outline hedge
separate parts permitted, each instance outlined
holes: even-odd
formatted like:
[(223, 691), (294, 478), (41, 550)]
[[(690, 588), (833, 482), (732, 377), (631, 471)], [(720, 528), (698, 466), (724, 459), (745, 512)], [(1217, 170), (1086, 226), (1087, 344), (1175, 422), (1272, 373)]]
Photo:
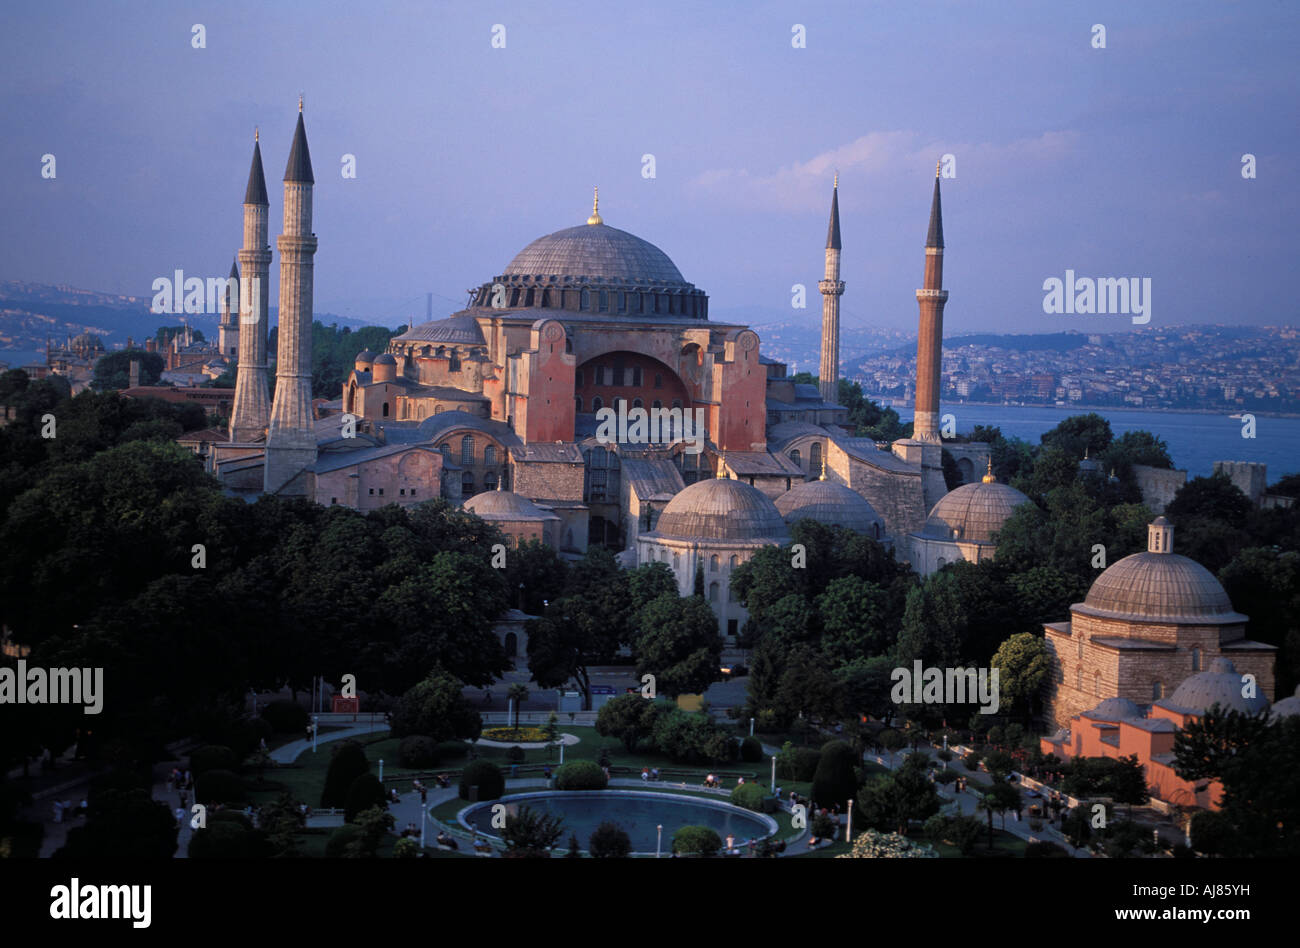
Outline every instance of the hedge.
[(575, 760), (560, 766), (556, 772), (555, 785), (558, 790), (601, 790), (607, 787), (608, 781), (602, 769), (596, 762), (588, 760)]
[(458, 792), (461, 799), (468, 800), (470, 787), (478, 787), (477, 801), (500, 799), (504, 791), (504, 777), (500, 769), (489, 761), (479, 759), (469, 762), (462, 771)]

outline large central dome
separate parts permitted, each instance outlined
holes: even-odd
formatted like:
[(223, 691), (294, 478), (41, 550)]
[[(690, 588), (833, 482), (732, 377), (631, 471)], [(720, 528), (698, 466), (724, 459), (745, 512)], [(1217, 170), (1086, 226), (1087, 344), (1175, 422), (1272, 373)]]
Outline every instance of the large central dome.
[(504, 271), (504, 275), (533, 276), (566, 276), (619, 283), (656, 285), (685, 284), (684, 278), (668, 256), (656, 246), (628, 232), (600, 223), (591, 223), (561, 230), (534, 240), (516, 255)]

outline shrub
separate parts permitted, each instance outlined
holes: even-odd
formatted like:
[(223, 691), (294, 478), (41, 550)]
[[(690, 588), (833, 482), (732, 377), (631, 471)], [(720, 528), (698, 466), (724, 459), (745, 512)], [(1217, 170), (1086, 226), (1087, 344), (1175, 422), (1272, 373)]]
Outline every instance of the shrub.
[(513, 763), (521, 763), (527, 758), (524, 749), (516, 745), (509, 748), (506, 752), (506, 759)]
[(760, 741), (756, 738), (751, 736), (747, 736), (742, 741), (740, 745), (740, 759), (748, 763), (755, 763), (763, 760), (763, 749)]
[(813, 819), (811, 823), (811, 835), (820, 839), (828, 839), (832, 838), (835, 832), (835, 824), (828, 815), (818, 813)]
[(811, 793), (813, 801), (823, 806), (838, 805), (842, 810), (855, 795), (858, 789), (858, 781), (854, 770), (858, 763), (856, 754), (848, 744), (840, 739), (828, 742), (823, 748), (813, 778)]
[(387, 801), (383, 786), (375, 775), (368, 773), (357, 776), (349, 787), (346, 797), (344, 822), (353, 823), (358, 813), (375, 806), (386, 807)]
[(596, 790), (605, 789), (608, 782), (601, 767), (591, 760), (574, 760), (566, 763), (558, 768), (555, 774), (555, 787), (559, 790)]
[(943, 770), (936, 772), (935, 777), (936, 782), (945, 785), (955, 782), (957, 779), (957, 774), (951, 770)]
[(400, 839), (394, 844), (393, 853), (394, 858), (404, 859), (411, 858), (417, 858), (420, 854), (420, 849), (417, 841), (409, 837), (405, 837)]
[(1056, 843), (1045, 841), (1027, 843), (1024, 853), (1024, 858), (1069, 858), (1068, 852)]
[(803, 782), (812, 781), (821, 758), (821, 751), (808, 748), (797, 748), (791, 747), (779, 754), (777, 766), (778, 778)]
[(355, 824), (347, 824), (334, 830), (330, 835), (326, 843), (325, 851), (327, 858), (342, 858), (346, 856), (350, 844), (360, 844), (365, 834), (363, 829)]
[(236, 822), (226, 821), (209, 822), (207, 827), (196, 831), (190, 841), (187, 856), (192, 859), (257, 859), (265, 856), (266, 844), (263, 835)]
[(411, 769), (418, 769), (431, 767), (437, 764), (439, 760), (438, 746), (429, 736), (415, 735), (402, 738), (399, 744), (398, 753), (398, 762), (401, 767)]
[(588, 851), (593, 858), (621, 858), (629, 856), (631, 849), (630, 837), (623, 829), (613, 822), (604, 821), (593, 832), (589, 840)]
[(401, 696), (390, 716), (393, 736), (427, 735), (443, 742), (455, 738), (478, 739), (482, 729), (481, 717), (472, 702), (463, 696), (463, 684), (457, 678), (436, 669)]
[(270, 703), (262, 710), (261, 715), (275, 733), (288, 734), (302, 734), (310, 722), (310, 717), (307, 711), (296, 703), (286, 700), (278, 700)]
[(731, 792), (730, 802), (734, 805), (758, 812), (762, 811), (764, 801), (768, 795), (761, 785), (754, 783), (748, 783), (738, 786)]
[(443, 760), (464, 757), (468, 754), (470, 747), (466, 742), (459, 740), (442, 741), (436, 745), (436, 753), (439, 760)]
[(477, 788), (477, 801), (500, 799), (504, 791), (504, 777), (501, 771), (495, 764), (485, 760), (474, 760), (467, 764), (462, 772), (458, 793), (461, 799), (470, 800), (470, 788)]
[(324, 808), (346, 807), (348, 791), (358, 776), (369, 772), (370, 766), (362, 746), (355, 741), (347, 740), (336, 743), (332, 749), (332, 758), (327, 774), (320, 804)]
[(968, 754), (962, 759), (963, 763), (967, 770), (972, 771), (978, 771), (981, 756), (977, 753), (973, 752)]
[(209, 745), (198, 748), (191, 752), (189, 769), (197, 777), (206, 772), (213, 770), (235, 771), (239, 765), (239, 761), (231, 748), (217, 745)]
[(227, 770), (210, 770), (198, 778), (195, 794), (196, 800), (205, 804), (214, 803), (231, 804), (248, 802), (243, 778), (231, 771)]
[(710, 857), (716, 855), (722, 847), (722, 841), (717, 832), (706, 826), (689, 825), (680, 827), (673, 835), (672, 851), (681, 855)]

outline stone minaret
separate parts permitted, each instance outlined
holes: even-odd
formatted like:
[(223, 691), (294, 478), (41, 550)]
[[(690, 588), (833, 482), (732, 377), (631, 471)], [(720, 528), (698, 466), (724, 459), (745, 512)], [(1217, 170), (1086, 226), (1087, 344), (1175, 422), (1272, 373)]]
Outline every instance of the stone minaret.
[[(312, 233), (312, 195), (314, 182), (300, 99), (298, 120), (284, 178), (284, 226), (277, 243), (280, 256), (280, 282), (276, 384), (266, 451), (264, 491), (279, 492), (316, 459), (317, 446), (311, 401), (311, 342), (314, 256), (318, 241)], [(302, 493), (306, 485), (295, 485), (290, 492)]]
[[(239, 349), (239, 306), (238, 302), (239, 274), (237, 263), (232, 261), (232, 267), (229, 275), (230, 283), (222, 300), (220, 317), (218, 346), (222, 357), (232, 361), (238, 359)], [(235, 304), (232, 312), (232, 295)]]
[(920, 310), (915, 407), (914, 440), (940, 444), (939, 419), (939, 396), (942, 350), (942, 320), (948, 292), (941, 288), (944, 246), (942, 229), (939, 167), (937, 165), (926, 251), (923, 288), (915, 291)]
[(269, 323), (269, 268), (271, 253), (268, 241), (268, 201), (258, 135), (255, 131), (255, 145), (244, 202), (243, 246), (238, 255), (242, 276), (238, 298), (240, 330), (236, 384), (230, 427), (231, 442), (245, 443), (260, 441), (265, 438), (270, 415), (270, 401), (266, 376)]
[(838, 404), (839, 323), (840, 296), (844, 293), (845, 283), (839, 279), (841, 244), (838, 207), (838, 173), (834, 181), (830, 219), (825, 254), (825, 267), (824, 278), (818, 285), (823, 298), (823, 316), (820, 367), (820, 391), (823, 401)]

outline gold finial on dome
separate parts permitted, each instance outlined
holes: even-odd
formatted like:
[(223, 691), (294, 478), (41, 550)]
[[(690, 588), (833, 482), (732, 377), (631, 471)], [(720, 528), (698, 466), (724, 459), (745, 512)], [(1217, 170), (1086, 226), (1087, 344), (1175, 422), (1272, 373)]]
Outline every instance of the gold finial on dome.
[(992, 468), (991, 455), (988, 460), (987, 471), (982, 480), (983, 483), (995, 483), (997, 478), (993, 475)]
[(592, 213), (587, 220), (587, 225), (598, 225), (604, 223), (598, 211), (598, 187), (594, 188), (593, 207)]
[(834, 179), (833, 188), (838, 189), (838, 170), (836, 170), (834, 174)]
[(255, 143), (258, 142), (259, 138), (259, 129), (256, 125), (255, 128)]
[(303, 100), (304, 98), (302, 93), (300, 93), (298, 106), (299, 108), (299, 112), (302, 113), (303, 109)]
[(728, 477), (724, 469), (724, 468), (720, 458), (717, 469), (716, 479), (728, 479)]
[(826, 470), (825, 459), (824, 454), (821, 460), (821, 471), (819, 479), (821, 481), (826, 481)]
[(941, 177), (942, 158), (936, 162), (936, 179)]

